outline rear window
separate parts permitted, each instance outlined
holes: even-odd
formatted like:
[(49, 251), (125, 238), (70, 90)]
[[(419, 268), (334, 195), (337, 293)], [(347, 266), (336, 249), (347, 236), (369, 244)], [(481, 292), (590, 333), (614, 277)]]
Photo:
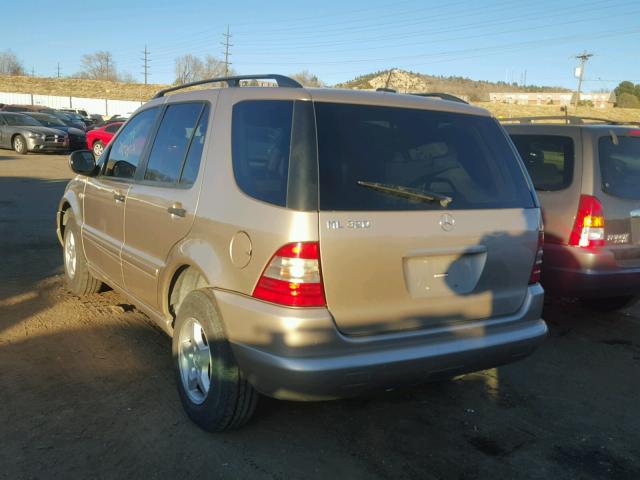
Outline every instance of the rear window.
[(618, 136), (614, 139), (609, 135), (600, 138), (598, 147), (599, 151), (599, 159), (602, 182), (602, 191), (614, 196), (634, 200), (640, 199), (640, 137)]
[(535, 186), (536, 190), (547, 191), (555, 191), (564, 189), (570, 186), (573, 179), (574, 157), (574, 143), (571, 137), (547, 135), (512, 135), (511, 137), (522, 158)]
[(531, 208), (535, 205), (523, 170), (503, 131), (494, 119), (487, 117), (424, 110), (347, 104), (315, 103), (319, 159), (320, 205), (321, 210), (423, 210), (444, 208), (439, 201), (422, 201), (364, 186), (362, 183), (399, 187), (452, 198), (446, 209)]

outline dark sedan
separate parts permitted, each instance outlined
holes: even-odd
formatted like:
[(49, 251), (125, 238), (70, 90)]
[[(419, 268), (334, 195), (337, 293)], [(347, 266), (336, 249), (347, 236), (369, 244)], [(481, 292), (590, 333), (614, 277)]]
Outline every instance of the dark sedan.
[(69, 138), (69, 149), (73, 151), (87, 148), (86, 147), (86, 134), (83, 130), (69, 126), (55, 116), (45, 113), (30, 113), (27, 115), (35, 119), (44, 126), (60, 130), (68, 134)]

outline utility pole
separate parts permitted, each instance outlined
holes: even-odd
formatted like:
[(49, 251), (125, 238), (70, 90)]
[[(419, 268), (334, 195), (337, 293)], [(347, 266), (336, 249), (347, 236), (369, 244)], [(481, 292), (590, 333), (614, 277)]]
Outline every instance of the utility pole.
[(591, 53), (587, 53), (586, 50), (583, 53), (575, 56), (576, 59), (580, 60), (580, 66), (575, 69), (577, 70), (576, 75), (579, 78), (577, 92), (575, 102), (575, 109), (577, 110), (579, 104), (584, 73), (585, 63), (594, 55)]
[(35, 77), (35, 69), (32, 65), (31, 76), (34, 77)]
[(144, 84), (147, 85), (148, 81), (148, 77), (150, 74), (148, 73), (149, 67), (148, 63), (150, 62), (149, 56), (149, 52), (146, 44), (144, 49), (143, 54), (143, 58), (140, 60), (144, 61), (143, 66)]
[(109, 58), (110, 57), (106, 56), (105, 61), (105, 80), (109, 80), (110, 79), (109, 74)]
[(223, 33), (223, 37), (225, 38), (224, 42), (222, 42), (222, 44), (225, 48), (224, 52), (224, 56), (225, 60), (224, 59), (225, 69), (225, 76), (229, 76), (229, 67), (231, 64), (229, 61), (229, 47), (232, 47), (233, 45), (229, 43), (231, 36), (230, 32), (229, 31), (229, 26), (228, 24), (226, 33), (227, 34)]
[(57, 66), (57, 78), (59, 79), (61, 77), (60, 64), (58, 61)]

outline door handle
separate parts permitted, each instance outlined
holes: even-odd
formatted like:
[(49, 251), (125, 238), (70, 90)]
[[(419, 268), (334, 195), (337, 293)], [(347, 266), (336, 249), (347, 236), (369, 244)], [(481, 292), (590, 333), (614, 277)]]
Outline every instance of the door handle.
[(172, 215), (173, 216), (181, 217), (185, 217), (186, 215), (186, 211), (179, 202), (172, 205), (172, 206), (167, 209), (168, 213)]
[(122, 194), (118, 192), (114, 192), (113, 197), (116, 202), (124, 203), (125, 201), (125, 195)]

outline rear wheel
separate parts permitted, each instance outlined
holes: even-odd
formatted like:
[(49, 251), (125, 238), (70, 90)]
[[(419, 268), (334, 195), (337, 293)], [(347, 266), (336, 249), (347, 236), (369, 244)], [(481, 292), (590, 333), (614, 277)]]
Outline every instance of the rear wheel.
[(92, 150), (93, 149), (94, 157), (98, 158), (101, 156), (104, 151), (104, 143), (99, 140), (94, 143)]
[(89, 271), (80, 242), (79, 230), (72, 213), (67, 213), (67, 218), (64, 232), (63, 253), (65, 280), (68, 287), (74, 294), (82, 296), (98, 292), (102, 286), (102, 282), (93, 277)]
[(245, 424), (252, 416), (256, 406), (258, 394), (245, 378), (236, 362), (224, 331), (213, 293), (208, 289), (201, 289), (189, 293), (180, 305), (175, 324), (172, 346), (178, 391), (184, 408), (188, 416), (198, 425), (207, 431), (218, 432), (235, 429)]
[(614, 296), (616, 297), (594, 298), (584, 298), (580, 299), (585, 306), (595, 311), (606, 312), (622, 309), (630, 306), (638, 300), (638, 296)]
[(28, 153), (27, 143), (25, 139), (22, 135), (16, 135), (13, 140), (13, 148), (15, 152), (19, 154), (24, 155)]

